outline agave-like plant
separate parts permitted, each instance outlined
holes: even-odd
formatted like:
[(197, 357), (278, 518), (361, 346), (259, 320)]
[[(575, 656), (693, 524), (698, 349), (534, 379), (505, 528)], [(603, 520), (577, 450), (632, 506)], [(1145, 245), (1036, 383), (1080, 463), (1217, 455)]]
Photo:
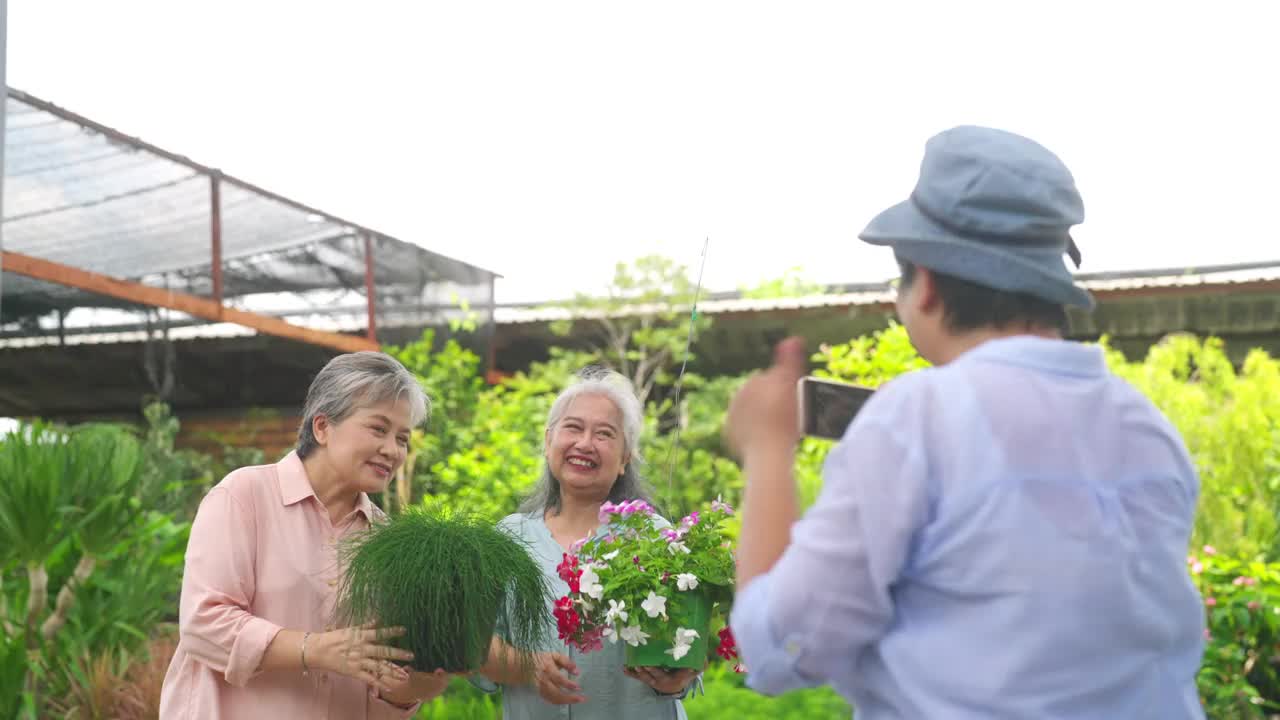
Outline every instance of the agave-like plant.
[[(27, 607), (20, 617), (3, 604), (4, 593), (0, 590), (0, 627), (8, 637), (23, 637), (28, 654), (38, 649), (42, 640), (51, 640), (64, 625), (78, 589), (90, 576), (100, 555), (115, 543), (121, 527), (128, 527), (133, 514), (140, 511), (134, 493), (141, 474), (141, 448), (136, 438), (125, 427), (95, 424), (69, 429), (39, 421), (20, 427), (0, 440), (0, 567), (16, 563), (26, 568), (28, 580)], [(50, 613), (47, 565), (56, 548), (70, 536), (81, 555), (72, 574), (61, 587)], [(32, 664), (27, 669), (24, 692), (30, 698), (35, 698), (40, 670)]]
[(524, 663), (531, 663), (533, 652), (544, 643), (549, 625), (550, 585), (524, 540), (478, 516), (451, 513), (414, 506), (348, 539), (340, 550), (345, 568), (336, 605), (339, 624), (354, 625), (374, 622), (381, 626), (401, 626), (408, 631), (396, 644), (415, 653), (410, 667), (418, 671), (470, 672), (479, 669), (488, 657), (491, 638), (497, 632), (515, 649)]
[[(70, 454), (67, 450), (68, 434), (48, 423), (36, 422), (15, 429), (0, 441), (0, 544), (5, 556), (0, 559), (5, 564), (16, 563), (26, 569), (28, 578), (28, 605), (24, 618), (12, 616), (9, 608), (0, 606), (0, 620), (9, 635), (21, 634), (23, 629), (36, 626), (47, 605), (48, 578), (46, 562), (56, 546), (64, 539), (64, 524), (70, 479)], [(28, 637), (28, 642), (34, 642), (35, 637)]]
[(96, 567), (98, 559), (119, 540), (121, 528), (130, 527), (135, 517), (143, 510), (136, 495), (143, 475), (143, 451), (140, 440), (124, 426), (105, 424), (87, 424), (75, 427), (68, 442), (70, 483), (67, 492), (70, 515), (67, 525), (82, 554), (72, 575), (59, 591), (53, 612), (41, 625), (42, 637), (52, 638), (65, 623), (77, 588), (85, 582)]

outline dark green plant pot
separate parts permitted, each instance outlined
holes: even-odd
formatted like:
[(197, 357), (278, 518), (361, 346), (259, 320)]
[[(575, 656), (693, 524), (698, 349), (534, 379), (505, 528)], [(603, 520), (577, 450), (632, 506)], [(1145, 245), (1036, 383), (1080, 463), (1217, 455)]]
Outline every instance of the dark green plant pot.
[(625, 664), (629, 667), (660, 667), (672, 669), (690, 668), (701, 671), (707, 664), (712, 602), (706, 593), (698, 591), (678, 593), (672, 600), (679, 600), (678, 607), (682, 616), (687, 618), (688, 627), (698, 632), (698, 638), (692, 643), (688, 652), (678, 660), (666, 651), (672, 647), (672, 638), (677, 627), (673, 624), (668, 626), (668, 631), (665, 637), (651, 636), (645, 645), (637, 646), (626, 645)]

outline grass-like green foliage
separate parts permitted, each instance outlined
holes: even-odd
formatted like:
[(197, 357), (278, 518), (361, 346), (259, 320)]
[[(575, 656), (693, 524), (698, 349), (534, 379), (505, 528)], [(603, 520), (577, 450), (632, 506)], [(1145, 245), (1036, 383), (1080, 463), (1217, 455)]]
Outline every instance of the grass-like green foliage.
[(352, 537), (339, 549), (345, 566), (336, 609), (340, 624), (353, 625), (375, 622), (380, 627), (405, 626), (407, 634), (395, 643), (415, 653), (411, 668), (427, 673), (438, 668), (451, 672), (475, 671), (486, 661), (492, 636), (497, 632), (529, 662), (546, 635), (549, 622), (550, 584), (524, 541), (483, 517), (412, 507)]

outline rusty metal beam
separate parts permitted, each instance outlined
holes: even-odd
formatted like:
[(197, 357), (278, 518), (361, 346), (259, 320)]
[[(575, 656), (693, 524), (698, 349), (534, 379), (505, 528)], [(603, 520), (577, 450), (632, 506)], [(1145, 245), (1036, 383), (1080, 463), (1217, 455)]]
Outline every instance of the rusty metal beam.
[(250, 328), (262, 333), (346, 352), (378, 349), (377, 343), (366, 338), (311, 329), (291, 324), (279, 319), (223, 306), (208, 299), (184, 293), (168, 291), (10, 251), (0, 251), (0, 259), (5, 271), (147, 306), (166, 308), (215, 322), (228, 322)]

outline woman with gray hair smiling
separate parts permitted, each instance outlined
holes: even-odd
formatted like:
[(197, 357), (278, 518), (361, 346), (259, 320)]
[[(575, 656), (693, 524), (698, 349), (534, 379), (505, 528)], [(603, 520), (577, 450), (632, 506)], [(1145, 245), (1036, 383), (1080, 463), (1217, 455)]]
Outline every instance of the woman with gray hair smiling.
[(306, 398), (296, 449), (276, 464), (236, 469), (209, 491), (201, 503), (192, 526), (186, 554), (179, 615), (180, 642), (164, 679), (160, 715), (167, 720), (222, 720), (255, 717), (411, 718), (421, 702), (442, 693), (450, 677), (444, 673), (411, 673), (392, 661), (413, 659), (408, 652), (381, 643), (404, 632), (402, 628), (363, 627), (336, 629), (329, 625), (340, 575), (337, 546), (343, 537), (384, 518), (367, 494), (383, 491), (406, 455), (410, 432), (429, 417), (430, 402), (416, 377), (390, 356), (376, 352), (360, 352), (334, 357), (314, 378)]
[[(603, 503), (639, 499), (652, 503), (652, 491), (638, 473), (643, 410), (630, 382), (618, 372), (590, 366), (553, 402), (544, 431), (544, 465), (536, 487), (518, 511), (500, 522), (529, 544), (557, 598), (569, 590), (555, 569), (575, 543), (601, 532), (599, 512)], [(638, 720), (686, 718), (681, 702), (698, 673), (690, 669), (670, 673), (658, 668), (625, 668), (623, 645), (606, 645), (603, 650), (584, 655), (563, 646), (543, 648), (535, 657), (531, 672), (521, 665), (510, 646), (495, 635), (487, 662), (473, 683), (489, 692), (502, 688), (504, 720), (541, 720), (561, 717), (566, 705), (572, 705), (570, 716), (578, 720)], [(549, 606), (548, 619), (551, 639), (557, 637)]]

